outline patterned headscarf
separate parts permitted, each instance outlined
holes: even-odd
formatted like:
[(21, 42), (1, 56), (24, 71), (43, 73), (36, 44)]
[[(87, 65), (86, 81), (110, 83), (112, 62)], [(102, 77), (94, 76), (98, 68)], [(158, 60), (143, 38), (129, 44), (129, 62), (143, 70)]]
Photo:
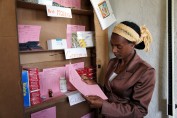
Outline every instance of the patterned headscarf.
[(141, 33), (141, 38), (139, 35), (135, 30), (128, 26), (121, 23), (117, 25), (116, 25), (113, 30), (113, 33), (119, 34), (121, 36), (132, 42), (134, 42), (136, 45), (142, 42), (143, 41), (145, 45), (144, 51), (145, 50), (147, 53), (150, 49), (150, 45), (152, 41), (152, 37), (150, 32), (149, 31), (146, 27), (147, 26), (144, 26), (140, 27)]

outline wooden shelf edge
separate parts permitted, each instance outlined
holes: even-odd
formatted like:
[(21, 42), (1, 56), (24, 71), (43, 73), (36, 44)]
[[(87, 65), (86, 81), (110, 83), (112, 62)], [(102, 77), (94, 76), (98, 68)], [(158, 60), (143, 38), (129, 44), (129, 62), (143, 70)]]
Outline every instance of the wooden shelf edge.
[(17, 5), (16, 3), (18, 9), (19, 8), (24, 8), (28, 9), (41, 10), (45, 10), (46, 8), (46, 6), (44, 5), (37, 4), (29, 2), (28, 2), (17, 0)]
[(25, 109), (25, 113), (31, 113), (39, 111), (50, 107), (54, 106), (58, 103), (62, 102), (66, 102), (67, 100), (67, 96), (65, 95), (60, 95), (62, 96), (55, 97), (45, 101), (39, 104), (26, 108)]
[[(22, 1), (18, 0), (17, 0), (17, 8), (33, 9), (36, 10), (46, 10), (46, 6), (44, 5), (27, 2)], [(93, 11), (91, 10), (78, 9), (74, 9), (73, 7), (72, 12), (73, 14), (84, 15), (93, 15)]]
[(93, 11), (89, 10), (85, 10), (81, 9), (83, 10), (76, 9), (72, 9), (72, 13), (74, 14), (83, 15), (93, 15)]
[(65, 50), (62, 49), (60, 50), (29, 50), (23, 51), (19, 51), (21, 54), (26, 53), (34, 53), (47, 52), (61, 52), (59, 51), (63, 52)]
[[(65, 50), (63, 49), (60, 49), (56, 50), (30, 50), (24, 51), (20, 51), (19, 50), (20, 54), (27, 53), (33, 53), (46, 52), (60, 52), (65, 53), (63, 51)], [(88, 47), (85, 49), (94, 49), (96, 47)]]

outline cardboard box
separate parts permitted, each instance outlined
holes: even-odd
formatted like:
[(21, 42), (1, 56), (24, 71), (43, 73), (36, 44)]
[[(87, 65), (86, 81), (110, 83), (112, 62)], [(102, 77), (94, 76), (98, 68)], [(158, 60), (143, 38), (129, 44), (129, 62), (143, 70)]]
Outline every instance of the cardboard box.
[(47, 40), (48, 51), (49, 50), (54, 50), (59, 49), (63, 49), (67, 48), (67, 46), (66, 39), (60, 39), (59, 38), (55, 39)]
[(77, 39), (80, 45), (80, 47), (93, 47), (94, 45), (94, 32), (92, 31), (77, 31)]
[[(32, 105), (33, 107), (33, 105), (41, 103), (40, 92), (40, 85), (39, 81), (40, 81), (39, 77), (39, 73), (38, 68), (23, 68), (26, 70), (24, 70), (28, 75), (28, 77), (24, 80), (28, 82), (28, 94), (27, 92), (28, 99), (26, 98), (24, 98), (25, 106), (27, 106), (27, 107)], [(26, 105), (27, 99), (29, 103), (30, 101), (30, 104)]]
[(24, 70), (23, 72), (22, 70), (22, 77), (23, 91), (24, 105), (26, 107), (27, 107), (31, 106), (30, 99), (30, 93), (29, 82), (29, 78), (28, 71)]

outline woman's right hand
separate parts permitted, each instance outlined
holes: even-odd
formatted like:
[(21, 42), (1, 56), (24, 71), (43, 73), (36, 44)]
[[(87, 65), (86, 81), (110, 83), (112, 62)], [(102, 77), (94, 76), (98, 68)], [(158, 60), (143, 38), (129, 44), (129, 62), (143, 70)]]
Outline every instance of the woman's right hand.
[(90, 85), (97, 84), (94, 80), (87, 77), (83, 75), (81, 76), (82, 80), (83, 81), (88, 84)]

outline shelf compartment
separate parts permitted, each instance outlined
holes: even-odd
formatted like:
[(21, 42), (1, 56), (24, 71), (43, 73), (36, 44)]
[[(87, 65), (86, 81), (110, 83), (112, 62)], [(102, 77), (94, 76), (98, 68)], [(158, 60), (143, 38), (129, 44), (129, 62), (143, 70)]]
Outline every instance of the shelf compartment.
[[(26, 51), (20, 52), (20, 61), (22, 65), (37, 63), (48, 62), (54, 61), (52, 62), (60, 61), (61, 61), (61, 62), (65, 60), (65, 57), (64, 50), (42, 50), (44, 51), (40, 50), (42, 51)], [(81, 57), (84, 59), (92, 57), (95, 57), (94, 48), (91, 48), (87, 49), (87, 57)], [(68, 62), (68, 60), (65, 61)]]
[[(62, 52), (65, 53), (63, 52), (64, 50), (65, 49), (61, 49), (51, 50), (44, 50), (46, 49), (42, 50), (44, 49), (40, 50), (41, 49), (37, 50), (28, 50), (24, 51), (20, 51), (19, 50), (20, 54), (27, 53), (33, 53), (46, 52)], [(88, 50), (96, 48), (94, 47), (87, 47), (86, 49)]]
[[(57, 116), (58, 114), (61, 114), (59, 115), (61, 117), (60, 115), (63, 115), (63, 112), (66, 112), (65, 115), (68, 115), (68, 113), (67, 112), (70, 112), (71, 109), (72, 112), (75, 110), (76, 113), (77, 113), (78, 116), (77, 110), (75, 109), (82, 108), (82, 111), (83, 111), (83, 115), (87, 113), (90, 111), (88, 103), (86, 101), (84, 101), (80, 103), (72, 106), (69, 105), (68, 97), (66, 95), (62, 95), (57, 97), (51, 98), (49, 100), (47, 100), (41, 103), (33, 106), (30, 106), (31, 107), (25, 108), (25, 115), (27, 115), (27, 116), (30, 115), (31, 113), (37, 112), (52, 107), (56, 106), (57, 107), (61, 110), (59, 110)], [(65, 110), (64, 108), (69, 109), (69, 111), (67, 111), (67, 112)], [(72, 114), (70, 114), (70, 117), (72, 116)], [(84, 113), (84, 112), (86, 112)], [(81, 116), (82, 116), (82, 115)]]
[[(39, 10), (46, 10), (46, 6), (44, 5), (38, 4), (27, 2), (22, 1), (18, 0), (17, 1), (17, 7), (20, 8), (30, 9)], [(77, 9), (73, 9), (75, 8), (71, 9), (73, 14), (84, 15), (93, 15), (93, 11), (91, 10)]]
[(54, 106), (58, 103), (67, 102), (67, 96), (65, 95), (60, 95), (62, 96), (55, 97), (42, 102), (42, 103), (32, 106), (25, 108), (25, 113), (30, 113), (42, 110), (46, 108), (48, 108)]

